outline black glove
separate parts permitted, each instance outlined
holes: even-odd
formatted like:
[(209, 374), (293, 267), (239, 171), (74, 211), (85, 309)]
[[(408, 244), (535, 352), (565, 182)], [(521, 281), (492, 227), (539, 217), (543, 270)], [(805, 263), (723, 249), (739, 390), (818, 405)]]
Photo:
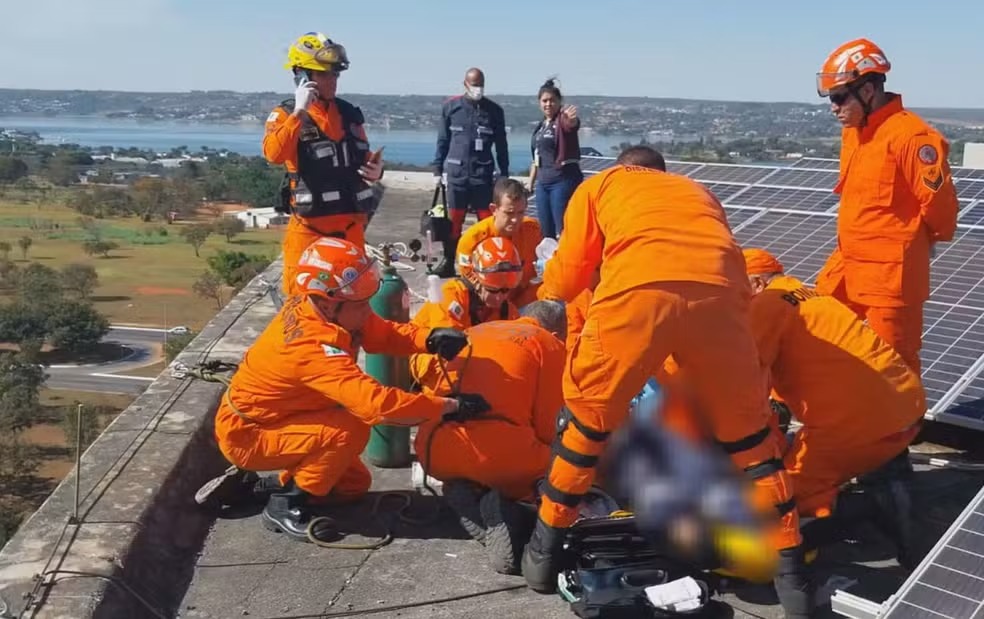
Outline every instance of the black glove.
[(463, 422), (477, 417), (482, 414), (491, 410), (491, 406), (482, 395), (476, 394), (461, 394), (451, 397), (458, 402), (458, 407), (455, 412), (444, 415), (444, 419), (450, 421)]
[(437, 354), (446, 360), (453, 360), (468, 343), (467, 337), (463, 332), (456, 329), (448, 328), (434, 328), (429, 334), (426, 340), (426, 348), (428, 353)]

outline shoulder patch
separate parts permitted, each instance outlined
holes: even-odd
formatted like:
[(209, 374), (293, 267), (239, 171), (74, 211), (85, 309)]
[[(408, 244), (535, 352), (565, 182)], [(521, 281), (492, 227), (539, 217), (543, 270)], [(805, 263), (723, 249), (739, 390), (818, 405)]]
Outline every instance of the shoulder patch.
[(938, 166), (932, 166), (924, 175), (922, 179), (924, 185), (929, 189), (934, 192), (938, 191), (941, 187), (944, 179), (942, 171)]
[(277, 120), (279, 116), (278, 112), (276, 110), (272, 112), (271, 112), (269, 116), (267, 117), (266, 122), (268, 123), (273, 122)]
[(471, 266), (470, 256), (464, 253), (460, 253), (458, 257), (458, 261), (460, 265), (465, 266)]
[(326, 357), (344, 356), (349, 354), (341, 349), (327, 344), (323, 344), (322, 347), (324, 353)]
[(927, 165), (932, 165), (938, 162), (939, 156), (936, 148), (929, 144), (925, 144), (919, 148), (917, 156), (921, 162)]
[(462, 305), (457, 301), (453, 301), (448, 305), (448, 310), (451, 315), (458, 319), (462, 318), (464, 314), (464, 309)]

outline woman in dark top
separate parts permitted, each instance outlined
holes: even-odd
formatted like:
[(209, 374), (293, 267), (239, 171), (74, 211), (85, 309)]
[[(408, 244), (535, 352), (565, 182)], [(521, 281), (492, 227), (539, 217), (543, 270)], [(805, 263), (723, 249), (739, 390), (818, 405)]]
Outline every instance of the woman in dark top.
[(553, 79), (549, 79), (539, 89), (538, 100), (545, 117), (533, 132), (531, 143), (533, 159), (530, 174), (531, 184), (535, 192), (538, 217), (543, 237), (557, 238), (562, 230), (564, 213), (569, 199), (578, 185), (584, 179), (579, 165), (580, 151), (578, 137), (579, 121), (575, 106), (562, 106), (562, 94)]

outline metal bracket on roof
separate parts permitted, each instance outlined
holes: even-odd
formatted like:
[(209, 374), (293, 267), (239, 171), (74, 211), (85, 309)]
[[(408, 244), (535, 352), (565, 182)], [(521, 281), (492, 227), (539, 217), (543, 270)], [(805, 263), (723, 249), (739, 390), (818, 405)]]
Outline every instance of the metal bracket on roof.
[(884, 606), (866, 599), (838, 589), (834, 593), (830, 599), (832, 610), (836, 613), (854, 619), (876, 619), (884, 611)]

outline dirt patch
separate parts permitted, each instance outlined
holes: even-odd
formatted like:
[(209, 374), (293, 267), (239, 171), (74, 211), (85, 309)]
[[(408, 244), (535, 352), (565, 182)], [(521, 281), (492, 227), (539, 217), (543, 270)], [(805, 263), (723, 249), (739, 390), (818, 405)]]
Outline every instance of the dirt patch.
[(187, 290), (178, 288), (171, 288), (147, 286), (137, 288), (137, 293), (141, 295), (147, 295), (151, 296), (164, 295), (191, 296), (191, 292)]

